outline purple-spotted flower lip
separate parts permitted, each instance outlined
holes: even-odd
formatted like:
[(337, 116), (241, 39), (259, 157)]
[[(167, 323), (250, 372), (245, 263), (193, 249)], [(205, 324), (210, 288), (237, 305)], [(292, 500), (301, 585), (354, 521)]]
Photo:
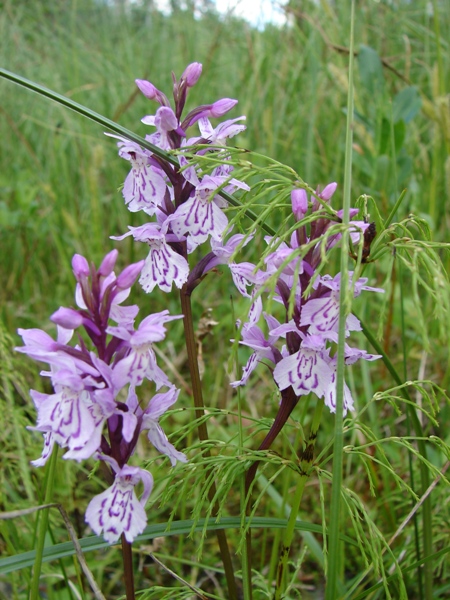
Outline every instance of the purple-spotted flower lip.
[[(226, 175), (204, 175), (201, 180), (193, 168), (189, 167), (183, 170), (183, 175), (195, 188), (195, 194), (177, 208), (175, 212), (167, 218), (167, 222), (178, 237), (189, 235), (189, 246), (188, 251), (192, 252), (196, 247), (204, 242), (210, 236), (218, 242), (222, 242), (222, 235), (228, 226), (228, 220), (222, 209), (228, 204), (216, 193), (222, 186), (227, 192), (231, 192), (238, 188), (246, 190), (250, 189), (248, 185)], [(180, 165), (184, 166), (186, 160), (180, 157)]]
[[(63, 448), (69, 448), (63, 458), (80, 461), (89, 458), (100, 446), (103, 426), (107, 419), (114, 414), (117, 405), (114, 399), (112, 390), (107, 390), (103, 381), (99, 380), (99, 374), (92, 376), (83, 371), (83, 363), (77, 363), (66, 355), (66, 362), (55, 367), (54, 364), (50, 374), (54, 390), (54, 394), (44, 394), (31, 389), (30, 393), (38, 412), (37, 425), (33, 429), (44, 433), (52, 432), (54, 441)], [(41, 460), (45, 459), (44, 455)]]
[[(144, 530), (147, 523), (147, 518), (144, 508), (153, 488), (153, 477), (147, 470), (127, 465), (120, 467), (116, 460), (103, 454), (98, 454), (97, 458), (106, 462), (110, 465), (115, 474), (114, 483), (106, 490), (92, 499), (88, 506), (85, 517), (86, 521), (97, 535), (102, 535), (108, 543), (115, 543), (123, 533), (126, 540), (130, 543)], [(135, 492), (135, 486), (142, 480), (144, 491), (139, 501)]]
[(157, 286), (163, 291), (167, 293), (171, 291), (173, 282), (179, 289), (186, 282), (189, 274), (189, 265), (185, 258), (176, 252), (169, 246), (169, 242), (178, 242), (181, 240), (175, 234), (166, 234), (167, 226), (165, 223), (162, 227), (155, 223), (148, 223), (138, 227), (133, 227), (129, 226), (129, 231), (121, 236), (112, 236), (113, 239), (120, 240), (132, 235), (136, 241), (147, 243), (149, 247), (149, 254), (141, 270), (139, 282), (146, 293), (150, 293)]
[(297, 353), (283, 358), (276, 366), (273, 373), (274, 378), (281, 391), (291, 386), (298, 397), (312, 392), (319, 397), (323, 397), (327, 388), (330, 384), (332, 379), (332, 370), (328, 365), (321, 352), (307, 347), (301, 347)]
[[(156, 164), (150, 151), (142, 148), (137, 144), (120, 136), (106, 132), (105, 135), (112, 137), (118, 140), (117, 144), (120, 156), (131, 163), (131, 169), (125, 180), (122, 192), (126, 205), (131, 212), (135, 212), (142, 211), (151, 216), (155, 214), (163, 203), (168, 188), (162, 171)], [(165, 132), (162, 137), (162, 141), (161, 146), (167, 149), (171, 146)]]

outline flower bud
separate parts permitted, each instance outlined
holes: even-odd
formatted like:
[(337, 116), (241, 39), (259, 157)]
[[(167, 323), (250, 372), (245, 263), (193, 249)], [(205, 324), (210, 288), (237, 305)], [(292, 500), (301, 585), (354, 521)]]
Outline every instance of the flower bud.
[(338, 184), (334, 182), (327, 185), (322, 192), (318, 193), (319, 197), (326, 201), (330, 200), (336, 189)]
[(117, 258), (118, 254), (118, 250), (114, 249), (105, 256), (97, 272), (101, 276), (106, 277), (111, 274), (114, 268)]
[(82, 276), (87, 276), (90, 274), (90, 270), (89, 265), (85, 257), (78, 254), (74, 254), (72, 261), (72, 266), (75, 278), (79, 281)]
[(294, 215), (298, 221), (302, 219), (306, 213), (308, 209), (308, 198), (305, 190), (297, 188), (291, 191), (291, 195), (292, 209)]
[(135, 82), (139, 89), (147, 98), (152, 100), (156, 100), (158, 95), (158, 90), (153, 84), (146, 80), (136, 79)]
[(188, 87), (193, 87), (197, 82), (202, 72), (202, 64), (195, 62), (188, 65), (180, 78), (185, 80)]
[(139, 275), (146, 261), (142, 260), (137, 263), (132, 264), (125, 268), (119, 275), (116, 280), (116, 284), (118, 288), (123, 289), (130, 289)]
[(83, 316), (79, 314), (76, 310), (69, 308), (60, 307), (56, 312), (51, 315), (50, 320), (64, 328), (73, 330), (77, 328), (82, 325), (83, 321)]
[(239, 102), (234, 99), (224, 98), (215, 102), (211, 105), (210, 112), (210, 117), (220, 117), (224, 115), (228, 112)]

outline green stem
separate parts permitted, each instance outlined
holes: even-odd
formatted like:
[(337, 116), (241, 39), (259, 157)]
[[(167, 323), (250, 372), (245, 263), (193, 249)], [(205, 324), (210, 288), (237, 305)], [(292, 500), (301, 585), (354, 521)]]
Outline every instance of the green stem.
[(321, 399), (317, 402), (315, 410), (308, 440), (304, 449), (301, 454), (300, 467), (300, 478), (297, 485), (292, 503), (288, 523), (283, 538), (277, 572), (274, 600), (282, 600), (286, 587), (286, 576), (287, 564), (292, 543), (301, 502), (306, 484), (310, 476), (314, 453), (314, 449), (325, 400)]
[[(334, 435), (331, 500), (329, 522), (329, 559), (326, 577), (327, 578), (325, 600), (336, 600), (339, 588), (338, 573), (340, 566), (340, 555), (339, 548), (340, 544), (341, 498), (343, 451), (343, 416), (344, 394), (345, 338), (346, 320), (351, 308), (351, 296), (349, 288), (348, 263), (348, 228), (342, 234), (340, 267), (341, 279), (339, 298), (340, 309), (339, 314), (336, 377), (336, 409)], [(344, 225), (348, 225), (350, 208), (352, 164), (353, 120), (354, 106), (353, 87), (355, 0), (351, 1), (350, 36), (346, 136), (344, 175), (343, 206), (342, 220)]]
[[(43, 510), (39, 516), (39, 521), (36, 545), (36, 552), (33, 570), (33, 575), (30, 592), (30, 600), (39, 600), (41, 597), (39, 591), (39, 587), (45, 542), (45, 539), (48, 527), (49, 513), (49, 508)], [(45, 490), (44, 504), (50, 504), (53, 498), (54, 480), (58, 451), (58, 447), (55, 445), (47, 465), (45, 480), (44, 484)]]
[[(251, 556), (251, 537), (249, 534), (250, 528), (246, 535), (246, 542), (244, 552), (242, 552), (242, 577), (244, 600), (252, 600), (252, 589)], [(240, 513), (243, 517), (247, 512), (246, 475), (244, 473), (240, 481)], [(242, 403), (240, 391), (238, 387), (238, 411), (239, 433), (239, 445), (242, 450), (244, 447), (244, 437), (242, 423)]]
[(275, 593), (274, 594), (274, 600), (280, 600), (283, 596), (286, 586), (286, 571), (287, 563), (295, 529), (295, 524), (306, 483), (309, 478), (309, 473), (301, 471), (300, 478), (298, 482), (292, 504), (290, 515), (281, 546), (280, 555), (277, 572)]
[[(202, 443), (207, 442), (209, 438), (206, 423), (204, 405), (201, 382), (198, 363), (197, 348), (194, 331), (191, 300), (186, 283), (180, 291), (180, 297), (184, 326), (186, 348), (191, 379), (196, 418), (199, 438)], [(237, 600), (238, 596), (236, 582), (234, 576), (234, 571), (226, 535), (225, 530), (221, 529), (216, 531), (219, 547), (228, 587), (228, 596), (229, 600)], [(216, 495), (216, 486), (214, 480), (208, 491), (208, 498), (213, 505), (212, 514), (216, 516), (219, 512), (219, 506), (215, 499)], [(205, 478), (207, 479), (211, 473), (211, 468), (205, 470)], [(210, 457), (210, 453), (209, 449), (205, 449), (205, 456)]]

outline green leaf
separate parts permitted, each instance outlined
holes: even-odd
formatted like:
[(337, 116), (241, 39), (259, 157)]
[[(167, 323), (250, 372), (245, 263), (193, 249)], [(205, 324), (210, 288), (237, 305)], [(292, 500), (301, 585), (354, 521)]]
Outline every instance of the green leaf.
[(384, 79), (382, 63), (378, 54), (374, 49), (368, 46), (362, 45), (361, 44), (358, 55), (358, 65), (361, 82), (370, 94), (373, 94), (378, 91), (383, 92)]
[(383, 116), (381, 123), (380, 132), (380, 139), (379, 154), (382, 155), (389, 153), (390, 140), (391, 126), (389, 120)]
[(400, 187), (401, 186), (407, 185), (412, 175), (413, 171), (413, 161), (411, 157), (405, 154), (398, 157), (397, 162), (397, 174)]
[[(183, 520), (170, 523), (169, 529), (167, 523), (147, 526), (143, 534), (136, 538), (136, 543), (157, 537), (162, 537), (176, 535), (188, 535), (195, 531), (202, 531), (205, 527), (208, 531), (233, 528), (240, 529), (242, 525), (242, 517), (226, 517), (217, 522), (213, 520), (199, 519), (196, 523), (192, 520)], [(32, 566), (35, 560), (35, 550), (0, 559), (0, 575), (15, 571)], [(48, 562), (76, 554), (72, 541), (45, 547), (43, 554), (43, 562)], [(287, 519), (264, 517), (255, 517), (251, 519), (251, 528), (285, 529), (287, 523)], [(107, 548), (111, 546), (99, 536), (90, 536), (80, 540), (80, 545), (84, 553), (85, 552)], [(298, 520), (294, 529), (311, 532), (321, 535), (323, 531), (321, 526)], [(342, 535), (341, 539), (353, 545), (357, 545), (350, 537)]]
[(398, 155), (403, 145), (406, 133), (406, 128), (405, 121), (402, 119), (394, 124), (394, 134), (395, 150)]
[(393, 119), (396, 124), (399, 120), (403, 120), (406, 124), (416, 116), (420, 109), (422, 104), (422, 101), (416, 86), (408, 86), (402, 90), (394, 97), (393, 104)]
[(385, 192), (389, 189), (391, 181), (391, 160), (388, 155), (384, 154), (377, 157), (375, 162), (376, 176), (377, 188), (381, 191)]

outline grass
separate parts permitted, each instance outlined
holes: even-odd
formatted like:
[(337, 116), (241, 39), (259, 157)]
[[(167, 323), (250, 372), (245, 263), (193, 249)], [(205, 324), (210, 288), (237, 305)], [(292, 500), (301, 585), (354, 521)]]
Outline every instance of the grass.
[[(450, 185), (450, 136), (448, 104), (450, 18), (444, 2), (422, 3), (363, 1), (357, 5), (355, 28), (355, 120), (353, 138), (352, 205), (366, 206), (380, 233), (403, 189), (407, 190), (390, 226), (381, 236), (363, 275), (387, 291), (383, 298), (358, 298), (353, 306), (392, 363), (356, 364), (348, 382), (357, 400), (357, 416), (344, 422), (342, 510), (341, 539), (337, 572), (345, 598), (431, 597), (415, 563), (423, 551), (423, 519), (410, 519), (388, 549), (389, 541), (424, 491), (420, 482), (424, 466), (434, 487), (430, 495), (432, 598), (445, 598), (449, 592), (448, 554), (449, 540), (448, 479), (438, 477), (448, 460), (450, 411), (446, 390), (449, 374), (449, 299), (447, 234)], [(343, 190), (350, 7), (345, 3), (290, 3), (292, 24), (283, 31), (270, 25), (261, 33), (238, 19), (224, 19), (206, 8), (200, 19), (181, 7), (164, 17), (145, 3), (128, 5), (81, 0), (31, 3), (5, 0), (0, 18), (1, 66), (59, 92), (144, 136), (148, 129), (138, 121), (155, 107), (135, 91), (134, 78), (148, 78), (162, 90), (170, 90), (172, 69), (178, 76), (190, 61), (203, 62), (203, 75), (189, 97), (191, 107), (227, 96), (240, 101), (232, 116), (247, 115), (247, 131), (235, 143), (255, 152), (252, 185), (261, 195), (251, 199), (258, 214), (271, 202), (267, 225), (279, 228), (289, 212), (280, 177), (293, 180), (291, 171), (279, 169), (278, 188), (272, 192), (264, 179), (278, 179), (258, 153), (293, 168), (311, 187), (337, 181)], [(101, 127), (47, 100), (2, 80), (0, 114), (0, 236), (3, 259), (0, 264), (1, 406), (1, 509), (7, 511), (24, 509), (44, 502), (43, 472), (28, 466), (40, 453), (40, 440), (24, 428), (36, 418), (27, 388), (44, 389), (36, 366), (10, 350), (19, 343), (16, 328), (48, 327), (48, 315), (72, 301), (71, 256), (77, 251), (98, 263), (107, 250), (119, 247), (121, 265), (144, 257), (144, 249), (108, 238), (142, 222), (142, 215), (126, 212), (119, 189), (128, 170)], [(197, 442), (189, 395), (190, 385), (182, 344), (175, 340), (162, 350), (183, 389), (178, 409), (169, 416), (166, 424), (180, 448), (189, 448), (189, 465), (172, 471), (143, 444), (135, 458), (150, 464), (157, 484), (148, 508), (149, 525), (209, 517), (200, 463), (212, 461), (224, 516), (236, 517), (240, 510), (239, 482), (246, 463), (241, 459), (259, 444), (271, 423), (276, 409), (270, 376), (262, 368), (241, 397), (244, 425), (240, 425), (238, 400), (228, 385), (229, 339), (235, 337), (234, 319), (246, 310), (225, 272), (193, 297), (196, 320), (210, 307), (216, 324), (203, 343), (211, 459)], [(190, 583), (223, 599), (226, 595), (214, 537), (202, 529), (189, 536), (182, 534), (141, 541), (134, 546), (140, 565), (137, 584), (144, 598), (193, 597), (189, 591), (148, 558), (149, 550)], [(323, 568), (329, 558), (323, 545), (330, 499), (334, 418), (327, 413), (318, 432), (315, 474), (308, 480), (299, 517), (317, 528), (301, 530), (292, 558), (292, 586), (307, 599), (323, 597)], [(269, 519), (285, 518), (295, 485), (296, 445), (311, 423), (313, 399), (300, 403), (286, 429), (264, 459), (262, 474), (254, 485), (255, 515)], [(87, 536), (83, 513), (92, 494), (104, 488), (89, 464), (75, 465), (59, 460), (54, 483), (54, 501), (62, 503), (80, 539)], [(91, 596), (75, 559), (64, 557), (45, 564), (41, 596), (57, 600)], [(255, 599), (270, 597), (268, 578), (274, 574), (280, 540), (275, 529), (261, 528), (254, 531)], [(118, 598), (123, 592), (119, 552), (115, 548), (91, 551), (85, 557), (106, 598)], [(38, 525), (35, 513), (0, 522), (2, 555), (16, 556), (33, 549)], [(25, 599), (31, 579), (29, 567), (0, 576), (0, 596)], [(152, 311), (166, 309), (179, 313), (177, 294), (147, 299), (136, 289), (133, 299)], [(69, 537), (58, 511), (50, 510), (47, 544), (66, 542)], [(233, 552), (243, 550), (239, 528), (228, 530)], [(249, 353), (239, 348), (239, 366), (245, 363)], [(408, 405), (418, 408), (419, 431)], [(181, 339), (181, 326), (173, 323), (174, 340)], [(326, 270), (338, 269), (338, 253)], [(342, 204), (342, 191), (337, 191), (335, 208)], [(384, 573), (385, 587), (373, 590)], [(251, 227), (251, 220), (240, 219), (241, 228)], [(259, 239), (256, 252), (261, 256), (265, 246)], [(406, 381), (424, 382), (400, 387)]]

